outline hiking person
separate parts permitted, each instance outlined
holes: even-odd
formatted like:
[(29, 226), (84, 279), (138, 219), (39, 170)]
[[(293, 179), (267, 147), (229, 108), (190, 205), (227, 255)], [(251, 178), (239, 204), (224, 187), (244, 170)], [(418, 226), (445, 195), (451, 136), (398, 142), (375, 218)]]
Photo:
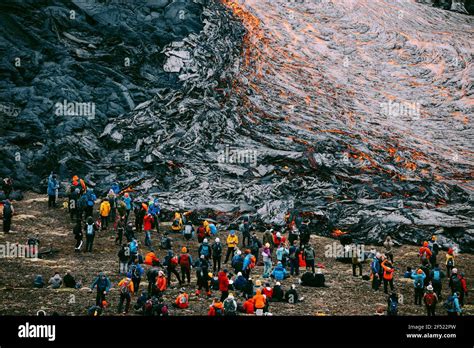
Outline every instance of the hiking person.
[(137, 257), (138, 255), (138, 242), (136, 239), (132, 238), (132, 239), (128, 244), (129, 251), (130, 255), (129, 265), (133, 263)]
[(266, 307), (266, 301), (267, 303), (265, 296), (262, 294), (260, 289), (259, 288), (256, 292), (255, 296), (253, 296), (254, 305), (256, 314), (259, 315), (263, 315), (265, 307)]
[(155, 225), (156, 229), (157, 233), (159, 233), (159, 217), (161, 209), (160, 208), (159, 199), (157, 198), (155, 198), (152, 203), (151, 201), (148, 206), (148, 213), (152, 215), (153, 217), (154, 227)]
[(160, 241), (160, 248), (164, 250), (171, 250), (172, 248), (172, 240), (170, 236), (169, 238), (169, 233), (167, 232), (166, 231), (163, 235), (163, 236)]
[(303, 258), (306, 264), (306, 269), (307, 271), (310, 267), (312, 269), (312, 273), (315, 273), (315, 252), (311, 245), (310, 244), (306, 244), (304, 248), (303, 254)]
[(12, 219), (14, 213), (14, 209), (9, 199), (4, 200), (3, 215), (3, 232), (6, 234), (10, 232)]
[(453, 267), (451, 276), (449, 280), (449, 286), (452, 292), (453, 293), (451, 294), (458, 293), (458, 298), (461, 306), (465, 305), (464, 304), (464, 298), (467, 293), (468, 293), (467, 284), (463, 273), (458, 274), (458, 269)]
[(362, 276), (363, 272), (362, 269), (363, 255), (358, 248), (357, 249), (355, 245), (353, 245), (352, 252), (352, 256), (351, 260), (352, 264), (352, 273), (355, 278), (357, 276), (356, 271), (358, 268), (359, 272), (359, 276)]
[(117, 222), (115, 227), (116, 231), (116, 235), (115, 242), (116, 245), (120, 245), (122, 244), (123, 236), (125, 230), (125, 226), (126, 220), (123, 218), (119, 218)]
[(426, 277), (426, 276), (422, 269), (420, 267), (416, 272), (416, 274), (414, 270), (412, 273), (412, 276), (411, 276), (414, 281), (414, 295), (415, 293), (414, 299), (415, 305), (421, 305), (421, 301), (423, 297), (424, 281)]
[(303, 300), (303, 298), (299, 298), (298, 294), (296, 290), (296, 285), (294, 284), (292, 284), (290, 290), (288, 290), (285, 294), (285, 301), (289, 303), (289, 304), (293, 304), (304, 301)]
[(58, 272), (55, 272), (54, 276), (50, 278), (49, 282), (48, 283), (52, 289), (57, 289), (61, 287), (62, 283), (62, 279)]
[(235, 280), (233, 283), (234, 288), (237, 290), (243, 291), (244, 288), (247, 282), (247, 281), (244, 276), (243, 276), (241, 272), (238, 272)]
[(380, 253), (376, 253), (371, 263), (370, 267), (371, 271), (372, 283), (372, 289), (377, 291), (380, 287), (381, 281), (379, 274), (381, 269), (381, 255)]
[(193, 263), (192, 258), (188, 251), (186, 247), (182, 247), (181, 251), (181, 255), (179, 257), (178, 262), (180, 266), (181, 272), (181, 277), (183, 284), (184, 282), (186, 277), (188, 285), (189, 283), (190, 285), (191, 273), (191, 266)]
[(199, 296), (203, 287), (206, 291), (207, 295), (210, 298), (211, 294), (209, 287), (209, 277), (208, 273), (209, 265), (208, 261), (203, 254), (201, 256), (196, 262), (195, 266), (196, 270), (197, 284), (198, 289), (196, 291), (196, 296)]
[(167, 280), (169, 285), (171, 286), (171, 274), (175, 275), (178, 281), (180, 286), (182, 285), (182, 281), (180, 276), (177, 270), (178, 262), (178, 257), (174, 255), (173, 251), (172, 250), (168, 250), (168, 252), (164, 259), (163, 265), (166, 267), (167, 273)]
[(194, 234), (194, 228), (191, 222), (192, 221), (187, 221), (184, 227), (183, 234), (185, 240), (188, 241), (192, 239)]
[(434, 291), (436, 294), (439, 300), (441, 300), (442, 283), (442, 279), (445, 277), (445, 273), (441, 271), (438, 264), (435, 264), (434, 268), (431, 270), (430, 275), (431, 280)]
[(398, 309), (399, 299), (397, 294), (393, 292), (392, 293), (388, 298), (387, 303), (387, 315), (390, 316), (397, 316), (398, 314)]
[(135, 291), (138, 291), (141, 280), (141, 278), (144, 272), (144, 270), (138, 261), (139, 261), (137, 257), (135, 257), (133, 262), (129, 267), (127, 275), (132, 280), (134, 287)]
[(242, 272), (243, 268), (244, 258), (241, 251), (239, 250), (238, 249), (234, 257), (232, 258), (231, 263), (231, 264), (234, 269), (235, 273)]
[(79, 252), (82, 246), (83, 242), (83, 234), (81, 221), (82, 220), (78, 219), (73, 229), (74, 239), (76, 240), (75, 247), (75, 251), (78, 252)]
[(293, 240), (293, 244), (289, 249), (289, 257), (290, 271), (290, 275), (292, 276), (294, 275), (299, 276), (299, 261), (300, 249), (298, 246), (297, 240)]
[(165, 276), (163, 271), (159, 270), (158, 275), (156, 282), (156, 290), (158, 294), (158, 297), (161, 297), (166, 289), (167, 287), (167, 280)]
[(144, 264), (146, 265), (153, 266), (161, 266), (160, 260), (159, 259), (156, 255), (153, 249), (151, 249), (145, 256)]
[(126, 210), (125, 221), (128, 221), (129, 216), (132, 209), (132, 202), (133, 202), (132, 198), (128, 192), (126, 192), (123, 197), (122, 199), (125, 204)]
[(444, 305), (444, 306), (447, 311), (448, 316), (460, 316), (462, 313), (462, 309), (460, 305), (459, 298), (459, 293), (455, 292), (450, 296), (449, 296)]
[(269, 244), (270, 253), (272, 253), (274, 247), (273, 242), (273, 236), (270, 230), (266, 230), (263, 235), (263, 237), (262, 241), (263, 245)]
[(138, 233), (142, 231), (143, 224), (144, 222), (144, 218), (147, 212), (148, 208), (146, 204), (144, 203), (139, 202), (135, 202), (134, 206), (135, 224), (135, 228), (137, 232)]
[(217, 228), (215, 224), (211, 222), (210, 224), (209, 222), (206, 228), (206, 235), (209, 236), (216, 236), (218, 232)]
[(34, 288), (42, 288), (46, 285), (44, 281), (42, 276), (41, 275), (37, 275), (35, 278), (33, 285)]
[(208, 312), (208, 316), (223, 316), (224, 314), (224, 307), (222, 302), (220, 302), (218, 298), (214, 298), (213, 302), (212, 303)]
[(93, 243), (94, 241), (95, 235), (97, 231), (97, 226), (93, 220), (92, 216), (87, 216), (87, 221), (85, 227), (86, 243), (86, 247), (85, 252), (92, 252)]
[(177, 233), (181, 232), (181, 231), (183, 227), (183, 223), (181, 215), (179, 212), (175, 212), (175, 214), (172, 222), (171, 229), (173, 232), (177, 232)]
[(280, 261), (277, 264), (277, 265), (273, 270), (271, 277), (279, 281), (283, 280), (288, 277), (289, 277), (288, 273)]
[(52, 171), (50, 175), (48, 178), (47, 192), (48, 196), (48, 208), (56, 208), (56, 203), (57, 191), (59, 188), (59, 184), (57, 179), (57, 175), (53, 172)]
[(431, 255), (429, 262), (430, 261), (432, 267), (434, 267), (436, 265), (437, 261), (437, 256), (440, 250), (440, 247), (438, 243), (437, 242), (437, 236), (435, 235), (433, 235), (430, 242), (429, 243), (428, 247), (429, 247), (432, 253), (432, 257)]
[(111, 287), (111, 283), (109, 278), (102, 272), (101, 271), (92, 284), (89, 291), (93, 291), (93, 290), (96, 286), (97, 290), (96, 301), (96, 306), (98, 306), (102, 308), (105, 301), (106, 301), (105, 297), (106, 295), (109, 291)]
[(446, 262), (447, 276), (449, 279), (451, 275), (451, 271), (455, 266), (455, 259), (454, 250), (451, 248), (449, 248), (446, 254)]
[(203, 256), (207, 259), (205, 260), (210, 260), (210, 259), (212, 255), (212, 250), (208, 243), (207, 237), (206, 239), (204, 239), (202, 243), (199, 247), (198, 249), (198, 253), (199, 257)]
[(181, 288), (173, 306), (173, 307), (181, 309), (187, 309), (189, 306), (189, 295), (186, 293), (184, 288)]
[(281, 262), (284, 267), (286, 267), (286, 262), (287, 258), (289, 255), (289, 250), (286, 246), (285, 243), (280, 243), (280, 244), (276, 251), (276, 256), (277, 262)]
[(220, 300), (221, 302), (225, 300), (228, 296), (229, 292), (229, 279), (227, 275), (228, 273), (227, 269), (222, 270), (224, 271), (219, 272), (218, 276), (219, 290), (220, 292), (221, 290), (221, 296)]
[(299, 237), (300, 241), (300, 245), (299, 246), (301, 251), (303, 248), (303, 246), (309, 244), (310, 240), (310, 229), (309, 224), (310, 226), (310, 222), (309, 220), (305, 220), (299, 229), (300, 233)]
[(220, 271), (221, 265), (222, 254), (223, 248), (219, 238), (216, 238), (214, 243), (212, 246), (212, 252), (213, 268), (213, 272), (215, 273)]
[(393, 283), (393, 277), (394, 269), (391, 263), (388, 259), (386, 259), (382, 262), (381, 267), (382, 267), (384, 271), (383, 275), (384, 291), (387, 295), (388, 293), (388, 284), (390, 284), (390, 288), (392, 292), (394, 290)]
[(133, 229), (132, 223), (130, 222), (129, 221), (125, 227), (125, 236), (127, 240), (128, 244), (129, 243), (134, 239), (135, 239), (135, 235)]
[(245, 252), (245, 256), (243, 264), (242, 272), (245, 278), (248, 279), (250, 276), (251, 271), (255, 266), (255, 258), (251, 253), (250, 249), (246, 249)]
[(77, 287), (77, 283), (73, 275), (72, 275), (70, 270), (67, 270), (63, 278), (63, 283), (65, 287), (74, 289)]
[(432, 256), (432, 252), (429, 248), (428, 245), (429, 245), (427, 241), (425, 241), (422, 246), (419, 250), (419, 254), (420, 260), (423, 264), (423, 260), (425, 260), (429, 261), (431, 256)]
[(206, 231), (204, 226), (202, 225), (200, 225), (197, 230), (197, 235), (198, 243), (202, 243), (206, 236)]
[(112, 188), (107, 195), (106, 199), (105, 197), (104, 199), (109, 203), (110, 209), (108, 220), (112, 221), (112, 223), (114, 223), (116, 218), (117, 206), (117, 198), (116, 194)]
[(430, 283), (431, 279), (430, 275), (431, 271), (431, 265), (428, 259), (423, 259), (422, 264), (420, 267), (422, 269), (426, 276), (425, 283), (426, 284)]
[[(118, 313), (120, 313), (127, 314), (129, 310), (131, 299), (132, 294), (134, 294), (134, 290), (135, 290), (133, 281), (128, 277), (124, 277), (118, 284), (118, 285), (120, 292), (120, 298), (118, 308)], [(124, 302), (126, 302), (125, 307), (125, 308), (122, 313), (122, 310)]]
[(246, 282), (242, 291), (243, 295), (246, 299), (251, 298), (253, 297), (255, 293), (254, 290), (254, 286), (253, 281), (251, 277), (249, 277), (246, 281)]
[(270, 283), (265, 283), (265, 285), (263, 289), (262, 290), (262, 294), (266, 296), (267, 302), (271, 302), (273, 297), (273, 289), (270, 285)]
[(289, 245), (294, 245), (294, 243), (298, 241), (300, 236), (300, 232), (297, 226), (295, 225), (293, 225), (289, 230), (289, 234), (288, 239)]
[(159, 271), (159, 269), (155, 266), (154, 266), (147, 270), (146, 274), (147, 282), (148, 280), (147, 292), (150, 296), (154, 296), (157, 295), (156, 283)]
[(227, 250), (225, 259), (224, 264), (227, 264), (229, 260), (229, 256), (232, 260), (233, 259), (235, 250), (238, 244), (238, 238), (234, 230), (231, 230), (227, 238), (226, 242), (227, 246)]
[(249, 298), (251, 299), (246, 300), (242, 306), (241, 310), (240, 311), (246, 314), (255, 314), (255, 309), (254, 302), (253, 298)]
[(85, 194), (86, 205), (85, 208), (85, 215), (86, 217), (93, 216), (93, 209), (95, 202), (97, 198), (92, 188), (88, 188)]
[(243, 221), (239, 226), (239, 231), (242, 235), (242, 247), (245, 248), (245, 247), (250, 246), (250, 237), (251, 239), (250, 231), (250, 227), (248, 221)]
[(387, 258), (389, 258), (391, 263), (393, 264), (393, 247), (394, 243), (390, 235), (387, 235), (383, 244), (384, 248), (384, 254), (385, 254)]
[(263, 278), (267, 278), (270, 277), (270, 273), (272, 268), (272, 262), (271, 255), (270, 244), (268, 243), (266, 243), (262, 251), (263, 264), (264, 264)]
[(250, 249), (253, 256), (254, 254), (256, 261), (254, 262), (258, 263), (258, 259), (259, 251), (262, 246), (262, 244), (260, 240), (258, 238), (255, 232), (253, 232), (251, 237), (250, 240)]
[(80, 189), (76, 188), (69, 193), (68, 202), (68, 210), (70, 215), (70, 219), (72, 220), (76, 220), (78, 219), (77, 212), (78, 205), (78, 201), (80, 197)]
[(117, 256), (118, 256), (119, 260), (119, 274), (127, 274), (128, 272), (128, 266), (130, 259), (130, 251), (127, 245), (128, 244), (122, 244)]
[(154, 221), (153, 215), (149, 213), (147, 213), (143, 219), (143, 230), (145, 234), (145, 240), (144, 242), (145, 246), (151, 247), (151, 231), (153, 227)]
[(437, 294), (433, 291), (433, 287), (432, 285), (428, 285), (426, 289), (427, 290), (424, 295), (423, 297), (423, 301), (424, 301), (428, 316), (435, 316), (436, 307), (437, 301), (438, 303), (438, 298)]

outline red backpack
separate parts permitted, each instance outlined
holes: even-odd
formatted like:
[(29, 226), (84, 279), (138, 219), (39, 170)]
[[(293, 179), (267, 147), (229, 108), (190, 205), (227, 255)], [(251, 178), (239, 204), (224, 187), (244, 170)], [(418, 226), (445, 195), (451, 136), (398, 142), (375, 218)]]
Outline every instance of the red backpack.
[(434, 293), (427, 293), (424, 298), (425, 304), (429, 306), (431, 306), (435, 303), (436, 299), (436, 298)]
[(180, 265), (184, 267), (189, 267), (190, 265), (189, 259), (189, 255), (187, 254), (182, 254), (179, 261)]
[(172, 265), (176, 265), (178, 264), (178, 260), (177, 256), (173, 256), (175, 257), (172, 257), (170, 261)]

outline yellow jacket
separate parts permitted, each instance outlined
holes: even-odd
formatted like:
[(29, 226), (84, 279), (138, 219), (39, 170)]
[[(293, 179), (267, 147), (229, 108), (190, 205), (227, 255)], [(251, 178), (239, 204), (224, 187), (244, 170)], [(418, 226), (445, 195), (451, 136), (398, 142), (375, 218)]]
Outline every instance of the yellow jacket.
[(236, 247), (238, 244), (238, 239), (237, 235), (232, 235), (228, 234), (230, 235), (227, 238), (227, 246), (230, 247)]
[(111, 210), (110, 203), (107, 201), (103, 201), (100, 206), (100, 215), (105, 217), (108, 216)]

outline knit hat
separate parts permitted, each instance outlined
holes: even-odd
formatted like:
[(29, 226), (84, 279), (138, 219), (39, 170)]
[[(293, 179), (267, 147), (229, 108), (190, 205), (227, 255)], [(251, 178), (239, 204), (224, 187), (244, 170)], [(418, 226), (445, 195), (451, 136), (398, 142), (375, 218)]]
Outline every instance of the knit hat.
[(256, 280), (255, 285), (257, 286), (261, 286), (261, 280)]
[(452, 271), (453, 274), (457, 274), (458, 270), (457, 268), (453, 268)]
[(278, 286), (281, 286), (281, 283), (280, 282), (276, 282), (277, 287)]
[(432, 238), (433, 241), (436, 241), (437, 240), (437, 236), (435, 235), (433, 235)]
[(187, 253), (187, 248), (186, 247), (182, 247), (181, 252), (183, 253)]
[(220, 241), (219, 237), (218, 239), (217, 237), (215, 240), (216, 243), (219, 243)]
[(238, 271), (237, 276), (242, 276), (242, 274), (243, 273), (239, 272)]
[(267, 242), (265, 245), (266, 248), (269, 248), (270, 246), (269, 242), (268, 244)]
[(432, 285), (428, 285), (427, 288), (428, 291), (433, 291), (433, 286)]
[(428, 247), (428, 245), (429, 245), (427, 241), (424, 241), (423, 244), (424, 247)]
[(422, 269), (418, 269), (417, 272), (417, 274), (422, 274), (423, 273)]
[(241, 255), (242, 251), (241, 253), (241, 250), (237, 250), (237, 255)]
[(208, 241), (206, 237), (203, 241), (203, 243), (208, 243)]

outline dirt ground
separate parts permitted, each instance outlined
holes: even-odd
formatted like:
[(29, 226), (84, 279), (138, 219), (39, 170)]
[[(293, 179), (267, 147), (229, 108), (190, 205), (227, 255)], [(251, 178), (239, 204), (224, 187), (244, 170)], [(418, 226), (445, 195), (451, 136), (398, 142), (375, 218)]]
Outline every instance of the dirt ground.
[[(95, 303), (95, 291), (91, 293), (87, 290), (98, 272), (105, 271), (115, 286), (122, 278), (118, 273), (118, 247), (114, 243), (115, 234), (112, 230), (101, 232), (96, 236), (93, 253), (75, 253), (74, 248), (73, 227), (66, 209), (62, 208), (62, 201), (59, 208), (48, 210), (46, 196), (31, 193), (27, 193), (24, 200), (14, 203), (15, 211), (11, 233), (7, 235), (0, 233), (0, 244), (11, 243), (20, 243), (25, 244), (28, 237), (38, 234), (41, 241), (40, 250), (47, 249), (50, 245), (59, 252), (36, 260), (24, 258), (0, 258), (0, 315), (35, 315), (39, 310), (43, 310), (48, 314), (55, 312), (61, 315), (86, 315), (87, 309)], [(351, 265), (339, 262), (332, 258), (324, 258), (325, 247), (336, 240), (312, 235), (311, 242), (317, 254), (317, 262), (324, 263), (327, 288), (313, 288), (296, 285), (299, 296), (304, 296), (304, 302), (292, 305), (283, 303), (271, 303), (270, 312), (274, 315), (374, 315), (378, 307), (386, 307), (387, 296), (380, 290), (376, 292), (371, 289), (370, 282), (352, 276)], [(399, 305), (399, 314), (404, 315), (425, 315), (424, 307), (413, 305), (413, 282), (402, 277), (407, 266), (418, 266), (417, 247), (405, 245), (394, 249), (396, 272), (394, 278), (395, 290), (403, 296), (403, 303)], [(62, 275), (69, 269), (77, 279), (81, 279), (85, 287), (79, 290), (63, 288), (55, 290), (46, 288), (40, 289), (33, 288), (33, 281), (36, 274), (41, 274), (46, 283), (56, 270)], [(195, 278), (194, 273), (191, 286), (186, 289), (190, 295), (190, 309), (184, 310), (170, 309), (171, 315), (206, 315), (211, 299), (195, 296)], [(468, 283), (468, 288), (472, 289), (474, 255), (460, 254), (457, 258), (457, 268), (464, 273)], [(186, 244), (181, 235), (172, 235), (174, 251), (178, 253), (182, 245), (188, 245), (194, 257), (197, 251), (197, 240)], [(107, 297), (110, 305), (103, 315), (115, 315), (119, 296), (116, 286)], [(179, 292), (175, 277), (171, 289), (166, 290), (165, 299), (167, 303), (173, 302)], [(474, 314), (474, 305), (472, 299), (468, 298), (464, 307), (465, 315)], [(153, 245), (161, 260), (166, 253), (158, 248), (159, 236), (155, 234), (153, 238)], [(288, 289), (292, 283), (297, 283), (299, 278), (293, 277), (282, 281), (283, 290)], [(263, 271), (263, 267), (259, 266), (253, 272), (253, 279), (259, 279)], [(447, 279), (443, 283), (443, 295), (445, 299), (448, 294)], [(438, 304), (438, 312), (445, 316), (445, 310)], [(364, 274), (368, 274), (369, 266), (367, 262), (364, 266)], [(147, 282), (142, 280), (141, 289), (146, 289)], [(220, 231), (220, 236), (223, 240), (228, 233)], [(444, 261), (444, 250), (437, 260)], [(138, 239), (143, 244), (144, 237), (142, 233)], [(372, 246), (365, 246), (365, 250), (369, 251)], [(242, 298), (237, 297), (238, 302), (242, 303)], [(147, 250), (143, 249), (141, 253), (145, 254)], [(133, 309), (128, 315), (134, 315)]]

